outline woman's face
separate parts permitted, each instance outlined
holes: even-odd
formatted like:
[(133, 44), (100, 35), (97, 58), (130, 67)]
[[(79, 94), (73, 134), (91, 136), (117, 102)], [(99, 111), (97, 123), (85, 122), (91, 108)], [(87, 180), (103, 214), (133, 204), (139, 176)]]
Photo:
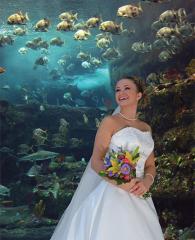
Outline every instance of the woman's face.
[(115, 90), (115, 98), (118, 105), (123, 106), (135, 104), (137, 104), (138, 100), (141, 98), (142, 94), (142, 93), (137, 91), (137, 87), (135, 83), (131, 80), (127, 79), (121, 79), (116, 83)]

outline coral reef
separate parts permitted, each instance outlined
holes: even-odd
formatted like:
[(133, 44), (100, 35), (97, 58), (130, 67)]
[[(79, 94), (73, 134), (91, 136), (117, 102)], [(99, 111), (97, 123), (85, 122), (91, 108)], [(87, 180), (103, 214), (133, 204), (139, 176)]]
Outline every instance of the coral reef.
[(60, 121), (60, 125), (58, 131), (58, 133), (54, 134), (53, 133), (52, 144), (55, 146), (63, 146), (67, 144), (68, 138), (68, 134), (69, 130), (68, 129), (69, 123), (63, 118), (61, 118)]
[(40, 129), (42, 128), (36, 128), (38, 129), (34, 129), (33, 132), (33, 139), (35, 139), (37, 145), (44, 145), (44, 144), (46, 141), (48, 137), (47, 131)]

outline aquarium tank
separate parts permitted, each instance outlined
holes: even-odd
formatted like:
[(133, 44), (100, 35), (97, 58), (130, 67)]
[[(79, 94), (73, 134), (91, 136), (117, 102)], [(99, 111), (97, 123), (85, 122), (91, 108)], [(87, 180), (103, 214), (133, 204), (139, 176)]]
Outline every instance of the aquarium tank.
[(153, 199), (166, 240), (180, 240), (195, 239), (193, 173), (195, 154), (194, 138), (195, 134), (194, 114), (195, 98), (195, 0), (189, 0), (103, 0), (33, 0), (0, 0), (0, 168), (1, 177), (0, 190), (0, 236), (2, 240), (49, 240), (61, 216), (71, 200), (92, 153), (95, 136), (102, 119), (111, 114), (116, 107), (114, 88), (115, 82), (123, 76), (134, 76), (140, 79), (145, 88), (146, 97), (138, 106), (139, 118), (150, 125), (155, 143), (155, 156), (157, 172), (154, 185), (151, 190)]

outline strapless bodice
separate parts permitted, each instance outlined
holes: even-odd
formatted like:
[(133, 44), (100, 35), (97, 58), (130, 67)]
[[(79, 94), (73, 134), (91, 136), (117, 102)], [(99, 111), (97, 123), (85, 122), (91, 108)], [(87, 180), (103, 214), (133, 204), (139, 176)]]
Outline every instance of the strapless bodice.
[(149, 131), (145, 131), (145, 132), (133, 127), (128, 126), (119, 130), (112, 136), (111, 141), (109, 147), (109, 151), (112, 149), (116, 151), (119, 151), (121, 147), (130, 151), (132, 151), (138, 146), (139, 146), (140, 158), (138, 161), (136, 168), (136, 176), (139, 177), (143, 177), (144, 173), (144, 168), (145, 162), (148, 157), (153, 150), (154, 148), (154, 143), (151, 132)]

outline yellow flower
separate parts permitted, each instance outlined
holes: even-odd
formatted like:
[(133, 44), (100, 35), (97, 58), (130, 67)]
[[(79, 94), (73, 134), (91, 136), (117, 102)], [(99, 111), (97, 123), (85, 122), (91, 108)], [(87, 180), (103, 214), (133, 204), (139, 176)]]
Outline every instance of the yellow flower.
[(115, 175), (115, 173), (119, 172), (120, 168), (120, 165), (117, 160), (113, 159), (110, 160), (110, 161), (112, 165), (112, 167), (108, 168), (107, 171), (112, 171)]
[(132, 154), (128, 151), (125, 151), (125, 158), (128, 159), (130, 164), (134, 164), (133, 158)]

